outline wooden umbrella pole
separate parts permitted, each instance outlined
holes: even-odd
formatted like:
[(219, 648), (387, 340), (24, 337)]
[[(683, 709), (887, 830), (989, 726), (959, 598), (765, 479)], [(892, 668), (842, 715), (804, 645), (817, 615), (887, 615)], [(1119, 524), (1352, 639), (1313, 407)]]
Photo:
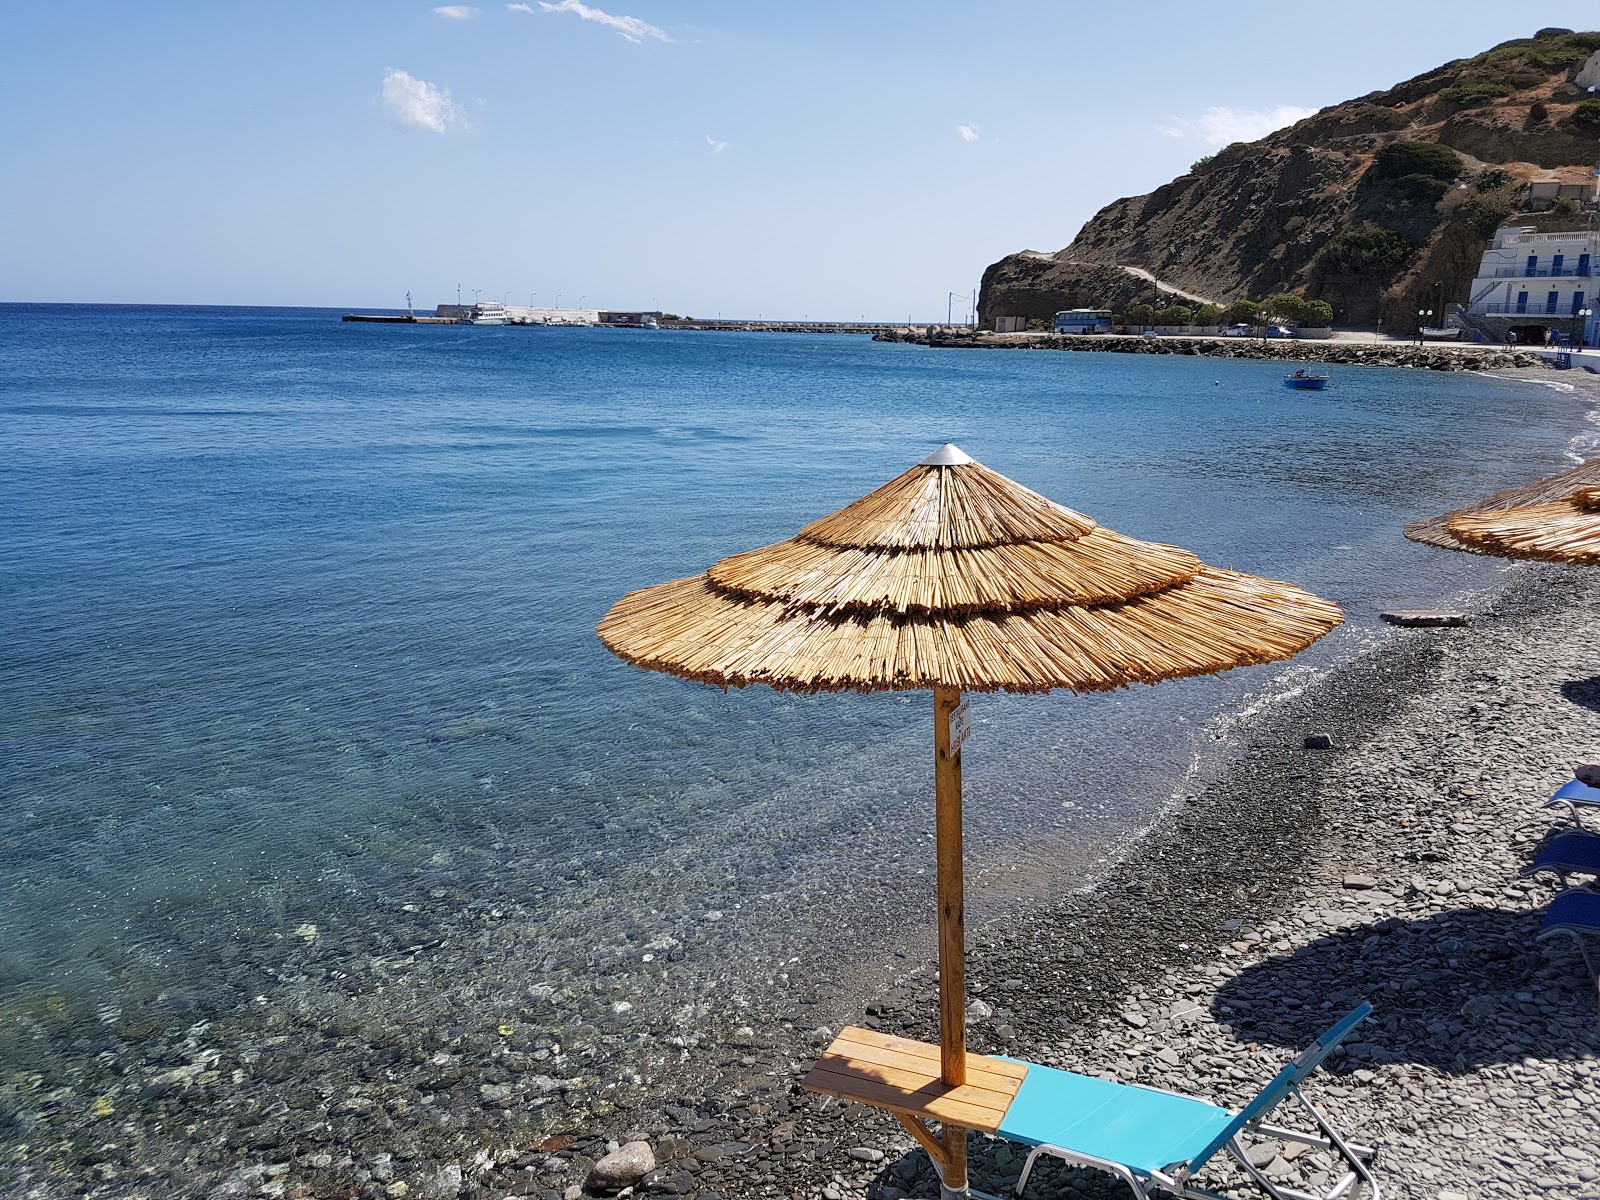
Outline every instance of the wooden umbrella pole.
[[(950, 719), (961, 700), (959, 689), (941, 685), (934, 688), (936, 768), (935, 781), (940, 994), (941, 1081), (950, 1086), (964, 1085), (966, 1077), (964, 954), (964, 908), (962, 842), (961, 763), (959, 751), (952, 750)], [(967, 1186), (965, 1128), (945, 1124), (941, 1133), (947, 1160), (942, 1174), (946, 1192), (961, 1193)]]

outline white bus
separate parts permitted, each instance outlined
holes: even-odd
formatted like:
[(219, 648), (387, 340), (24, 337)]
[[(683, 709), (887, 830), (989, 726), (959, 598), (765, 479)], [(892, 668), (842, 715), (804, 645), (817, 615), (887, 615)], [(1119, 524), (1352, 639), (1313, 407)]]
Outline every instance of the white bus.
[(1082, 309), (1059, 311), (1055, 315), (1054, 327), (1056, 333), (1104, 333), (1111, 332), (1113, 314), (1111, 310)]

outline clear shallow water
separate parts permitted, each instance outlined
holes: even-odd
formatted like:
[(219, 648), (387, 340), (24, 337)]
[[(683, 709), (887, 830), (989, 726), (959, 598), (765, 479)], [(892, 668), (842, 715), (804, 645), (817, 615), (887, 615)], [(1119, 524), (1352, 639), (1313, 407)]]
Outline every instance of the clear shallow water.
[(212, 1015), (277, 987), (308, 944), (353, 962), (420, 940), (513, 922), (529, 977), (580, 979), (608, 949), (683, 943), (707, 960), (734, 948), (758, 972), (799, 953), (849, 960), (860, 940), (909, 938), (932, 925), (930, 703), (924, 695), (794, 698), (759, 690), (728, 694), (628, 668), (604, 652), (592, 626), (624, 590), (703, 569), (721, 555), (784, 538), (952, 440), (1000, 471), (1125, 533), (1185, 545), (1208, 561), (1296, 582), (1345, 605), (1351, 624), (1295, 664), (1096, 697), (980, 698), (966, 773), (976, 920), (1018, 897), (1075, 886), (1105, 844), (1160, 806), (1224, 716), (1377, 637), (1376, 611), (1492, 584), (1502, 566), (1404, 543), (1399, 524), (1551, 470), (1589, 426), (1581, 399), (1551, 388), (1465, 375), (1341, 367), (1328, 393), (1287, 393), (1271, 363), (1092, 354), (933, 351), (837, 336), (342, 325), (326, 311), (0, 306), (0, 1014), (0, 1059), (37, 1057), (39, 1035), (81, 1037), (120, 1010)]

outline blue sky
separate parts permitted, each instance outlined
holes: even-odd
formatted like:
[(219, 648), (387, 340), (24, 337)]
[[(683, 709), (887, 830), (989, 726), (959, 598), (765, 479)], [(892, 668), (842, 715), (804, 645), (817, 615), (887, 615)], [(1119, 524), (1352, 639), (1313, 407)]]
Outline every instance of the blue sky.
[(526, 303), (660, 308), (700, 316), (943, 318), (949, 291), (970, 292), (987, 263), (1017, 248), (1060, 249), (1102, 204), (1161, 184), (1222, 142), (1264, 132), (1277, 120), (1373, 90), (1544, 25), (1598, 25), (1594, 1), (1244, 5), (1197, 3), (736, 3), (611, 0), (457, 6), (391, 3), (89, 3), (0, 7), (0, 71), (10, 98), (0, 128), (0, 300), (398, 306), (409, 288), (420, 307), (474, 294)]

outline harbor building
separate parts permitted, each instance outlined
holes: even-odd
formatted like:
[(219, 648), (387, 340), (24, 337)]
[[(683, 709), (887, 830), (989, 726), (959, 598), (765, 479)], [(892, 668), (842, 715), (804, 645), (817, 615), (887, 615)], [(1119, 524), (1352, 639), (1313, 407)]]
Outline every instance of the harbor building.
[(1565, 338), (1576, 339), (1581, 333), (1588, 346), (1600, 342), (1600, 318), (1594, 315), (1596, 295), (1595, 279), (1600, 263), (1600, 233), (1593, 230), (1539, 233), (1531, 227), (1504, 227), (1498, 230), (1481, 260), (1462, 315), (1465, 321), (1486, 336), (1498, 341), (1515, 329), (1522, 338), (1542, 337), (1545, 330), (1554, 330)]

